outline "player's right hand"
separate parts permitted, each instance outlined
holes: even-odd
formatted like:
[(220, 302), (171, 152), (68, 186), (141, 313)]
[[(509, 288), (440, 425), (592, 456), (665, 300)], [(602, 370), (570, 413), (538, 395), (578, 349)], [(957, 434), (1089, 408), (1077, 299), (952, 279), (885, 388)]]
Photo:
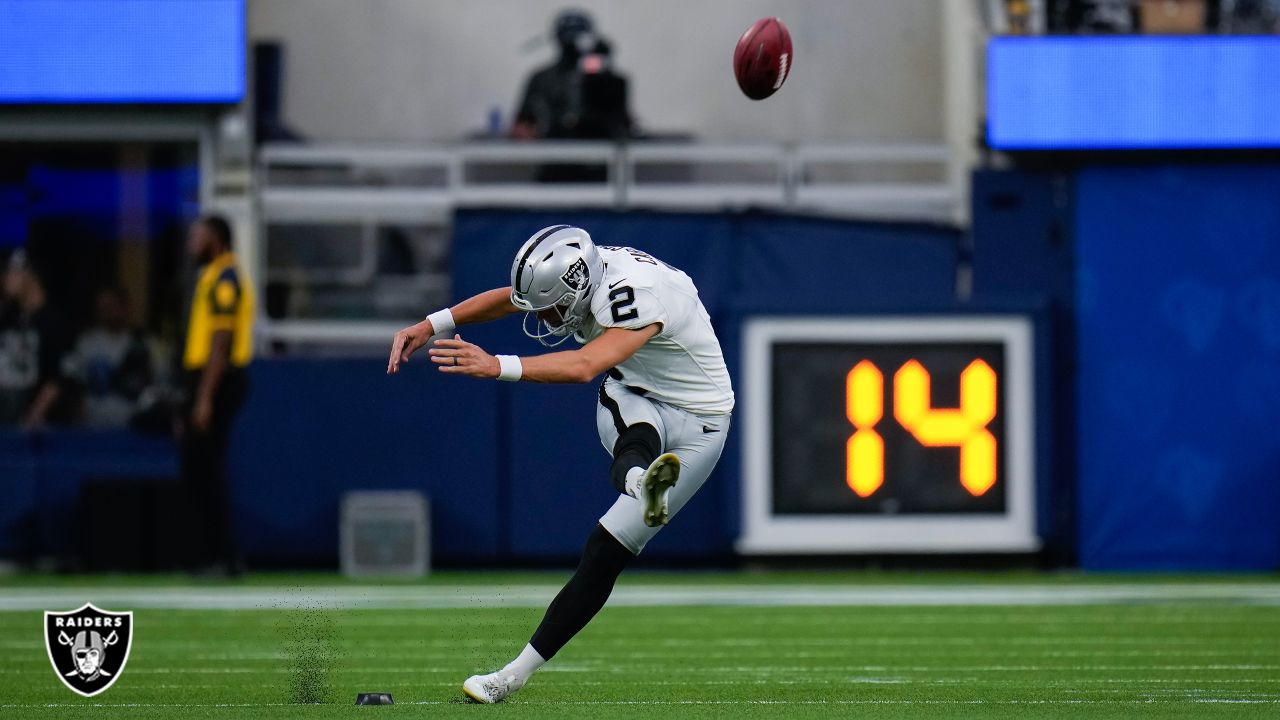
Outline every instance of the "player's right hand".
[(413, 353), (428, 342), (434, 331), (430, 321), (424, 319), (423, 321), (397, 332), (393, 340), (387, 371), (388, 375), (398, 373), (401, 363), (407, 363)]

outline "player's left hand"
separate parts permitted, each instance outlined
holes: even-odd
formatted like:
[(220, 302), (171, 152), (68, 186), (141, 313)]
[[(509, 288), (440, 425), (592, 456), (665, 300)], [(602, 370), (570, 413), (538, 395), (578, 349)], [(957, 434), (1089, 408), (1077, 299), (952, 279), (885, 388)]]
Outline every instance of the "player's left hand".
[(440, 371), (449, 374), (457, 374), (481, 378), (497, 378), (500, 373), (500, 364), (498, 360), (478, 346), (461, 339), (460, 335), (455, 335), (453, 339), (443, 339), (435, 341), (435, 346), (429, 350), (429, 355)]

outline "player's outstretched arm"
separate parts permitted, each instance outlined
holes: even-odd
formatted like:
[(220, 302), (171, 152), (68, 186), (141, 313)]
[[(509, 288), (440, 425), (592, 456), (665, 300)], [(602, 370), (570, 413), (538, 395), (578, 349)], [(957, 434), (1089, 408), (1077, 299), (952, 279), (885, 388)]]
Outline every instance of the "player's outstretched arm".
[[(637, 329), (609, 328), (597, 338), (579, 349), (513, 359), (508, 357), (508, 362), (519, 368), (518, 376), (501, 378), (512, 380), (519, 379), (533, 382), (571, 384), (589, 382), (610, 368), (624, 361), (632, 355), (661, 329), (661, 325), (656, 323)], [(503, 363), (495, 356), (489, 354), (478, 346), (455, 336), (453, 340), (439, 339), (429, 351), (432, 360), (441, 372), (483, 378), (499, 378), (503, 371)]]
[(519, 311), (510, 301), (511, 291), (510, 286), (487, 291), (464, 300), (446, 311), (441, 311), (414, 325), (397, 332), (394, 337), (387, 369), (387, 374), (394, 374), (399, 371), (400, 364), (408, 362), (410, 356), (437, 333), (451, 333), (454, 328), (437, 328), (432, 320), (447, 312), (455, 326), (493, 321)]

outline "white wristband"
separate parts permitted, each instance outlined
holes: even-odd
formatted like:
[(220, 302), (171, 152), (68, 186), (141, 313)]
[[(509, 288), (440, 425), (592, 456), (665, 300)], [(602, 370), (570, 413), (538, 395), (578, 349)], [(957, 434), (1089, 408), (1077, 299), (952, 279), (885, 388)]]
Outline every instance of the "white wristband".
[(430, 314), (426, 319), (431, 322), (434, 335), (443, 335), (452, 336), (456, 329), (456, 325), (450, 309), (446, 308)]
[(497, 378), (499, 380), (509, 382), (515, 382), (520, 380), (523, 372), (522, 368), (522, 364), (518, 356), (510, 355), (497, 355), (496, 357), (500, 364), (500, 372)]

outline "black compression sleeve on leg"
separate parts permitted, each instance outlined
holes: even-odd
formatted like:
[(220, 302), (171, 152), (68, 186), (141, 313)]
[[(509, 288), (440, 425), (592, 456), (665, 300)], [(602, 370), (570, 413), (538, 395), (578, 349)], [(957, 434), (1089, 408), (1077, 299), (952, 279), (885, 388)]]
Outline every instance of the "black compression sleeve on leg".
[(633, 467), (647, 468), (662, 451), (661, 440), (656, 428), (647, 423), (637, 423), (625, 428), (616, 441), (613, 451), (613, 462), (611, 468), (611, 480), (616, 490), (622, 494), (626, 493), (625, 484), (627, 472)]
[(576, 572), (551, 603), (541, 623), (533, 635), (530, 644), (544, 659), (549, 660), (596, 615), (606, 602), (620, 573), (635, 556), (598, 523), (588, 540)]

